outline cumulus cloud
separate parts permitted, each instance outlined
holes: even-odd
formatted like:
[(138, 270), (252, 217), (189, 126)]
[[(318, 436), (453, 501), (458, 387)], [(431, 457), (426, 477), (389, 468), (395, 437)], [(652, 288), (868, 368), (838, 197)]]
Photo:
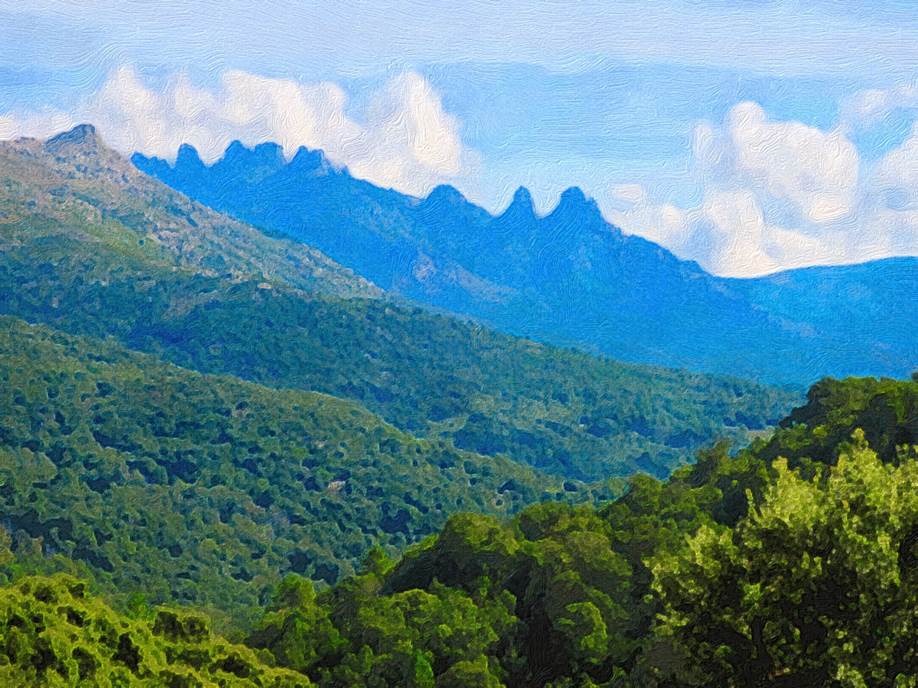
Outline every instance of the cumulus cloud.
[(66, 113), (54, 110), (45, 110), (43, 111), (22, 114), (16, 113), (8, 113), (0, 115), (0, 140), (10, 139), (27, 136), (45, 138), (66, 129), (71, 128), (74, 124), (73, 118)]
[(718, 130), (707, 124), (696, 126), (693, 148), (704, 173), (719, 180), (728, 179), (754, 189), (760, 189), (776, 200), (785, 201), (807, 220), (819, 223), (838, 220), (853, 211), (859, 176), (859, 155), (854, 145), (840, 130), (825, 132), (798, 122), (770, 121), (761, 106), (753, 102), (742, 102), (733, 107), (728, 114), (722, 128)]
[(918, 209), (918, 123), (914, 123), (910, 136), (897, 147), (889, 151), (877, 164), (870, 179), (870, 186), (886, 205), (895, 209)]
[[(758, 103), (744, 102), (733, 107), (719, 126), (701, 122), (695, 129), (692, 146), (695, 171), (702, 198), (696, 206), (685, 209), (669, 204), (654, 203), (647, 193), (635, 194), (632, 202), (611, 212), (612, 220), (624, 229), (665, 245), (681, 257), (696, 260), (709, 271), (728, 276), (755, 276), (806, 265), (854, 262), (894, 255), (918, 255), (918, 124), (908, 139), (877, 162), (862, 161), (843, 124), (827, 132), (796, 121), (772, 121)], [(618, 203), (625, 199), (617, 187), (609, 193)]]
[(459, 121), (445, 110), (438, 94), (422, 76), (412, 72), (395, 77), (375, 94), (359, 122), (347, 112), (348, 95), (335, 83), (304, 83), (288, 79), (269, 78), (233, 69), (222, 74), (218, 87), (210, 89), (196, 87), (185, 74), (174, 75), (160, 90), (147, 85), (133, 68), (126, 65), (114, 71), (99, 90), (86, 100), (72, 116), (56, 113), (57, 119), (30, 114), (26, 118), (0, 117), (0, 139), (23, 135), (44, 136), (67, 127), (75, 120), (94, 122), (108, 144), (125, 153), (137, 152), (171, 159), (183, 142), (193, 145), (206, 163), (216, 161), (234, 138), (248, 145), (270, 140), (279, 143), (289, 157), (301, 146), (323, 150), (333, 162), (348, 166), (355, 176), (412, 194), (422, 194), (438, 183), (455, 181), (473, 172), (477, 155), (462, 144)]
[(918, 110), (918, 84), (901, 84), (889, 89), (867, 89), (859, 91), (847, 99), (842, 103), (840, 116), (841, 126), (848, 130), (868, 129), (890, 116), (894, 112), (900, 110)]

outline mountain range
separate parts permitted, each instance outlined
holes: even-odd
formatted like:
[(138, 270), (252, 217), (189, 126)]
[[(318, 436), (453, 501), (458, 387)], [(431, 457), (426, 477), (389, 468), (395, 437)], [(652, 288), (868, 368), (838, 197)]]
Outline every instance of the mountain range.
[(488, 456), (502, 455), (568, 479), (601, 480), (642, 470), (663, 476), (704, 444), (723, 436), (742, 442), (780, 419), (799, 395), (742, 380), (627, 364), (501, 334), (467, 321), (438, 314), (389, 298), (380, 288), (316, 250), (292, 239), (274, 237), (205, 207), (144, 174), (106, 146), (91, 127), (81, 127), (44, 142), (29, 139), (0, 144), (0, 312), (77, 335), (115, 338), (124, 346), (203, 373), (226, 374), (271, 387), (315, 391), (354, 401), (403, 431)]
[(73, 571), (124, 597), (142, 591), (154, 601), (179, 600), (239, 619), (266, 601), (270, 589), (288, 572), (328, 584), (353, 573), (371, 546), (398, 552), (436, 531), (454, 513), (471, 510), (507, 516), (540, 501), (587, 503), (616, 496), (635, 471), (663, 477), (719, 437), (743, 444), (767, 431), (801, 398), (798, 393), (741, 379), (626, 363), (499, 333), (476, 323), (408, 304), (313, 247), (265, 232), (206, 207), (141, 172), (105, 144), (92, 127), (82, 126), (45, 141), (24, 139), (0, 144), (0, 577), (5, 540), (23, 571)]
[[(328, 249), (361, 255), (362, 268), (280, 231), (227, 216), (140, 171), (85, 125), (50, 139), (0, 142), (0, 638), (0, 685), (442, 688), (649, 688), (659, 686), (828, 686), (841, 675), (860, 685), (898, 685), (918, 674), (912, 625), (916, 603), (918, 379), (821, 379), (804, 397), (794, 390), (729, 376), (623, 362), (598, 354), (498, 332), (470, 309), (489, 303), (495, 316), (539, 312), (533, 323), (507, 321), (506, 330), (542, 332), (554, 311), (567, 327), (596, 317), (576, 311), (597, 289), (619, 309), (589, 332), (615, 334), (640, 359), (667, 352), (649, 313), (691, 321), (718, 303), (727, 310), (708, 338), (746, 347), (751, 362), (797, 356), (792, 347), (806, 341), (837, 344), (837, 354), (810, 351), (814, 376), (865, 348), (864, 365), (901, 365), (910, 335), (914, 260), (793, 271), (757, 280), (717, 279), (648, 242), (613, 231), (584, 193), (567, 191), (556, 211), (539, 218), (525, 190), (502, 216), (492, 217), (446, 186), (419, 200), (371, 187), (304, 150), (297, 164), (333, 189), (342, 184), (359, 197), (376, 194), (376, 222), (354, 199), (351, 236), (326, 217)], [(300, 178), (270, 145), (252, 151), (236, 146), (232, 155), (267, 159), (227, 185), (239, 194), (289, 173), (291, 198)], [(266, 214), (287, 211), (279, 189), (276, 202), (251, 192)], [(680, 298), (680, 288), (706, 302), (703, 307)], [(701, 356), (683, 339), (688, 360)]]
[(530, 192), (520, 187), (505, 211), (493, 216), (450, 186), (439, 186), (421, 200), (372, 185), (329, 161), (322, 152), (301, 148), (288, 161), (279, 145), (265, 142), (250, 148), (234, 141), (216, 163), (206, 166), (192, 146), (181, 146), (174, 163), (134, 154), (134, 166), (194, 199), (276, 236), (288, 236), (319, 250), (387, 292), (444, 311), (465, 315), (506, 332), (556, 344), (571, 345), (624, 360), (738, 375), (775, 383), (806, 384), (823, 375), (906, 375), (918, 362), (918, 340), (912, 330), (914, 305), (918, 300), (918, 258), (896, 258), (849, 266), (795, 270), (756, 279), (728, 279), (708, 274), (696, 262), (681, 260), (661, 246), (622, 231), (605, 220), (596, 203), (576, 187), (564, 191), (557, 206), (545, 216), (535, 212)]

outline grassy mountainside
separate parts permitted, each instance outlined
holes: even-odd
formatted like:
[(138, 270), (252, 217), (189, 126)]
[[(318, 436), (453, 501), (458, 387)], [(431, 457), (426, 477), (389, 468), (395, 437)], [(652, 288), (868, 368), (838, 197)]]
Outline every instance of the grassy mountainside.
[(0, 244), (5, 252), (47, 245), (63, 236), (85, 244), (88, 255), (97, 250), (123, 259), (154, 263), (164, 269), (183, 269), (235, 279), (243, 276), (281, 282), (298, 289), (349, 296), (375, 296), (380, 290), (319, 252), (300, 243), (273, 239), (251, 227), (214, 212), (142, 174), (119, 154), (107, 148), (90, 125), (83, 125), (44, 142), (33, 139), (0, 142), (0, 222), (3, 226)]
[[(116, 337), (125, 345), (204, 372), (230, 374), (272, 386), (314, 390), (356, 400), (404, 430), (489, 455), (502, 454), (569, 478), (599, 479), (643, 470), (660, 476), (690, 458), (694, 449), (723, 435), (740, 441), (778, 421), (797, 395), (740, 380), (623, 364), (500, 335), (472, 324), (377, 299), (357, 298), (373, 289), (332, 267), (300, 268), (318, 254), (261, 236), (258, 232), (204, 210), (134, 170), (89, 133), (82, 139), (43, 143), (31, 141), (0, 145), (0, 312), (77, 334)], [(230, 273), (208, 266), (223, 256), (235, 265)]]
[(17, 555), (53, 569), (55, 563), (42, 558), (62, 554), (86, 566), (108, 589), (143, 593), (155, 601), (172, 600), (208, 606), (238, 615), (258, 604), (286, 571), (330, 582), (348, 573), (372, 545), (401, 548), (440, 527), (451, 513), (468, 510), (507, 514), (537, 500), (560, 496), (589, 497), (582, 485), (550, 479), (512, 461), (455, 450), (442, 442), (419, 441), (389, 426), (357, 404), (314, 393), (267, 388), (228, 377), (203, 376), (127, 350), (114, 343), (68, 336), (8, 318), (0, 318), (0, 524), (14, 536)]

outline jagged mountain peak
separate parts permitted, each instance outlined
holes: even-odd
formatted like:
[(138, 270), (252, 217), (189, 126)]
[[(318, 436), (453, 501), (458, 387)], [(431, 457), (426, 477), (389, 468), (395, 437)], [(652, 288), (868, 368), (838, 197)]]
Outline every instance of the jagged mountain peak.
[(523, 212), (530, 215), (535, 215), (535, 211), (534, 202), (530, 191), (525, 186), (521, 186), (516, 189), (510, 204), (503, 214), (512, 212)]
[(217, 163), (221, 166), (243, 164), (264, 164), (282, 166), (286, 164), (282, 148), (279, 144), (272, 142), (264, 142), (250, 147), (238, 140), (234, 140), (226, 148), (222, 157)]
[(301, 145), (287, 165), (292, 169), (301, 172), (327, 173), (335, 168), (335, 167), (321, 149), (311, 149)]
[(557, 205), (543, 220), (550, 225), (559, 225), (571, 228), (575, 227), (588, 228), (595, 230), (604, 230), (610, 226), (604, 217), (595, 199), (586, 195), (580, 187), (572, 186), (563, 191)]
[(512, 204), (527, 204), (532, 205), (533, 201), (531, 193), (525, 186), (519, 186), (514, 193), (511, 205)]
[(192, 144), (183, 143), (179, 148), (176, 157), (175, 166), (185, 166), (202, 167), (203, 163), (197, 150)]
[(95, 150), (104, 146), (101, 141), (97, 131), (93, 125), (84, 123), (76, 126), (69, 130), (52, 137), (47, 140), (44, 145), (45, 149), (52, 153), (67, 148), (82, 148)]
[(586, 195), (582, 189), (578, 186), (573, 186), (564, 190), (561, 195), (558, 203), (552, 214), (558, 213), (560, 211), (570, 211), (587, 212), (600, 214), (598, 206), (593, 198)]
[[(605, 353), (633, 360), (754, 376), (784, 382), (808, 378), (817, 356), (824, 372), (897, 371), (914, 368), (914, 337), (882, 327), (866, 326), (863, 345), (865, 354), (851, 354), (850, 332), (835, 314), (843, 304), (816, 301), (818, 291), (801, 287), (794, 303), (776, 309), (771, 285), (747, 287), (706, 274), (696, 263), (680, 259), (664, 247), (633, 234), (625, 234), (603, 217), (598, 203), (577, 186), (564, 190), (555, 208), (545, 216), (534, 210), (530, 191), (519, 187), (507, 209), (496, 218), (448, 184), (436, 187), (424, 198), (405, 195), (344, 174), (326, 177), (309, 173), (275, 174), (284, 168), (262, 163), (251, 156), (237, 164), (181, 176), (151, 165), (144, 168), (191, 196), (253, 224), (310, 244), (386, 289), (441, 309), (463, 313), (522, 335), (568, 344), (583, 343)], [(915, 302), (907, 283), (890, 290), (890, 309)], [(300, 163), (321, 161), (319, 152), (299, 151)], [(431, 268), (418, 272), (417, 256), (428, 257)], [(812, 310), (826, 315), (816, 328)], [(875, 354), (888, 345), (894, 353)], [(776, 357), (772, 352), (779, 349), (788, 355)], [(750, 339), (759, 343), (750, 353)]]
[(455, 204), (467, 201), (461, 192), (453, 186), (448, 184), (440, 184), (433, 188), (423, 202), (425, 206), (430, 206), (444, 204)]

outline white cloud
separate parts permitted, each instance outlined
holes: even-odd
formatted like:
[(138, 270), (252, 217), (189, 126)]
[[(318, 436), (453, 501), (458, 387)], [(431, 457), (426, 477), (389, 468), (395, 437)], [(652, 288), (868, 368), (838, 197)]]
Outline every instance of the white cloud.
[(613, 186), (611, 190), (611, 195), (613, 199), (633, 204), (639, 203), (645, 200), (646, 193), (642, 185), (631, 183), (629, 184), (621, 184)]
[[(701, 122), (694, 130), (693, 157), (702, 198), (695, 207), (685, 209), (669, 204), (656, 204), (646, 193), (610, 213), (613, 221), (624, 229), (662, 244), (682, 258), (693, 259), (713, 273), (732, 276), (752, 276), (808, 265), (856, 262), (890, 256), (918, 254), (918, 123), (908, 139), (875, 163), (864, 163), (841, 125), (828, 132), (793, 121), (770, 121), (759, 104), (744, 102), (733, 107), (720, 127)], [(625, 200), (617, 187), (608, 194), (619, 203)]]
[(127, 154), (135, 151), (172, 159), (181, 143), (193, 144), (205, 162), (215, 162), (234, 138), (248, 145), (270, 140), (279, 143), (289, 157), (301, 146), (323, 150), (333, 162), (348, 166), (356, 176), (412, 194), (423, 194), (436, 184), (460, 179), (475, 169), (476, 154), (462, 145), (459, 120), (446, 112), (437, 93), (421, 75), (411, 72), (396, 77), (374, 95), (361, 123), (347, 114), (348, 95), (335, 83), (303, 83), (288, 79), (269, 78), (237, 70), (225, 71), (217, 89), (198, 88), (183, 74), (174, 75), (162, 90), (147, 86), (133, 68), (126, 65), (114, 71), (99, 90), (87, 99), (72, 117), (58, 113), (57, 120), (30, 114), (26, 119), (0, 115), (0, 139), (23, 135), (46, 136), (69, 126), (75, 120), (93, 122), (109, 145)]
[(854, 145), (840, 130), (825, 132), (798, 122), (778, 122), (769, 120), (761, 106), (753, 102), (741, 102), (730, 110), (721, 129), (716, 130), (706, 123), (696, 127), (693, 149), (703, 170), (710, 175), (731, 180), (753, 189), (761, 190), (776, 200), (786, 202), (806, 220), (821, 223), (840, 219), (851, 213), (855, 205), (859, 171), (859, 155)]
[(896, 148), (889, 151), (877, 164), (869, 181), (871, 191), (879, 196), (886, 205), (895, 209), (918, 208), (918, 123), (915, 123), (909, 137)]
[(74, 124), (73, 118), (66, 113), (54, 110), (44, 110), (25, 114), (13, 113), (0, 114), (0, 140), (11, 139), (26, 136), (44, 138), (64, 130), (71, 128)]
[(747, 188), (727, 189), (713, 188), (708, 190), (699, 206), (686, 210), (671, 204), (656, 205), (648, 202), (639, 203), (626, 210), (612, 213), (612, 221), (623, 228), (665, 246), (682, 258), (694, 260), (713, 273), (732, 276), (756, 276), (787, 268), (805, 266), (821, 260), (829, 262), (838, 258), (824, 241), (800, 232), (767, 222), (757, 194)]
[(868, 89), (859, 91), (842, 103), (840, 118), (842, 127), (849, 130), (868, 129), (890, 116), (896, 110), (918, 110), (918, 84), (912, 84), (903, 84), (887, 89)]

